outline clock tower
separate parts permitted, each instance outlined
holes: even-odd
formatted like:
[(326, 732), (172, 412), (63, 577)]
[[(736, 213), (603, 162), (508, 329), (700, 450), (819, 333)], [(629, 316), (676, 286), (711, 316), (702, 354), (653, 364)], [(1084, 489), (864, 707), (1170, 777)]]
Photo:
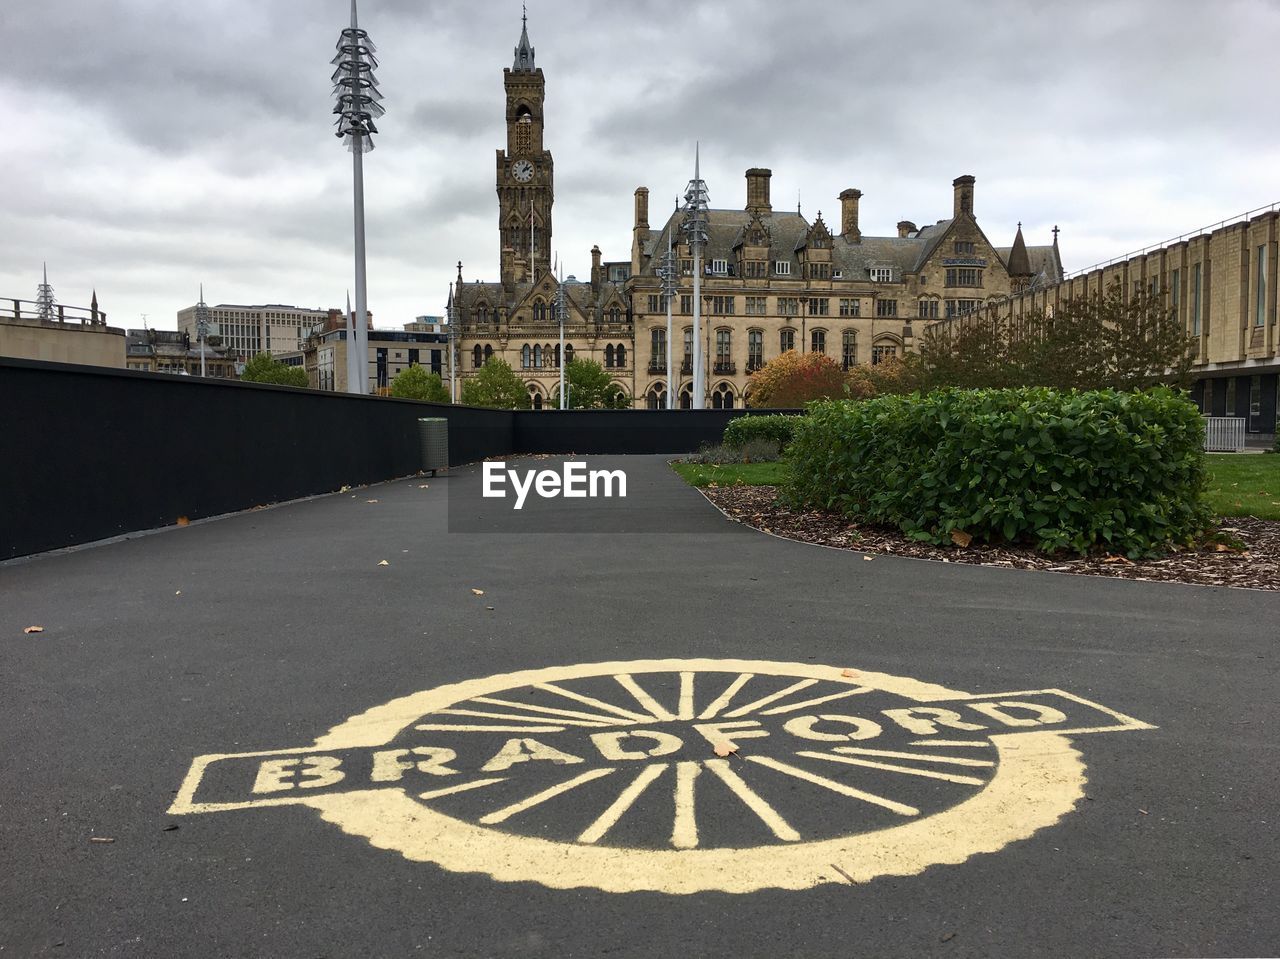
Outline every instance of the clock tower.
[(534, 49), (528, 40), (527, 14), (522, 19), (522, 31), (512, 67), (503, 71), (506, 100), (507, 148), (497, 151), (496, 187), (499, 200), (499, 224), (502, 277), (514, 276), (514, 258), (523, 259), (529, 279), (549, 271), (552, 230), (553, 172), (552, 156), (543, 146), (545, 85), (542, 70), (535, 66)]

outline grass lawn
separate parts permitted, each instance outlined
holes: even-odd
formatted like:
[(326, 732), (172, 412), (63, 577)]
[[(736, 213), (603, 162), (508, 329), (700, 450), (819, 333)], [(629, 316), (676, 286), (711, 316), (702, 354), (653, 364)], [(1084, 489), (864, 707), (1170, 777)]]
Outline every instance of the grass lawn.
[[(1263, 519), (1280, 520), (1280, 455), (1208, 454), (1210, 480), (1207, 498), (1216, 514), (1222, 516), (1253, 516)], [(674, 464), (675, 470), (693, 486), (702, 487), (714, 483), (718, 485), (780, 485), (785, 475), (785, 464), (777, 462), (729, 465)]]
[(719, 485), (747, 485), (751, 486), (772, 485), (781, 485), (785, 475), (786, 465), (781, 462), (722, 465), (704, 464), (674, 463), (673, 467), (687, 482), (696, 487), (704, 487), (713, 483)]
[(1263, 519), (1280, 520), (1280, 455), (1208, 454), (1209, 489), (1207, 497), (1216, 514), (1223, 516), (1253, 516)]

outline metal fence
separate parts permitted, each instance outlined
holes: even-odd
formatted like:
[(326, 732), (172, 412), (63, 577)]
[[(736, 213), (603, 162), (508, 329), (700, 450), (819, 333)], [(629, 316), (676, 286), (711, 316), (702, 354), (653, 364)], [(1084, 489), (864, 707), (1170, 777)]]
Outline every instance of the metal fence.
[(1210, 417), (1204, 417), (1205, 425), (1205, 450), (1211, 452), (1239, 452), (1245, 449), (1246, 420), (1242, 417)]

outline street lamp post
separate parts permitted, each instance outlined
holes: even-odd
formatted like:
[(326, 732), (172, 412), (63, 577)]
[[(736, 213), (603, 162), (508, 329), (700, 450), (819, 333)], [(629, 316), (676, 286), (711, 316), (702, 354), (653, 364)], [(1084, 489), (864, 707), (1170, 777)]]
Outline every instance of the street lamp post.
[(557, 290), (555, 306), (559, 329), (559, 409), (563, 412), (567, 407), (565, 369), (566, 365), (565, 348), (565, 325), (567, 317), (567, 306), (565, 300), (565, 290), (563, 280), (563, 268), (561, 265), (558, 278), (559, 284)]
[(685, 194), (686, 208), (684, 227), (693, 256), (693, 394), (691, 402), (691, 409), (704, 409), (705, 376), (701, 338), (701, 280), (703, 251), (708, 238), (708, 193), (705, 181), (700, 178), (700, 147), (695, 148), (695, 178), (690, 181)]
[(210, 318), (209, 309), (203, 297), (203, 287), (201, 283), (200, 288), (200, 297), (196, 307), (195, 316), (195, 322), (200, 351), (200, 360), (201, 364), (200, 373), (201, 378), (206, 377), (206, 352), (205, 348), (210, 329)]
[(337, 136), (343, 139), (353, 158), (354, 232), (356, 286), (356, 317), (354, 324), (355, 350), (362, 359), (361, 372), (349, 386), (349, 392), (367, 393), (367, 303), (363, 172), (362, 156), (374, 148), (372, 135), (378, 132), (372, 120), (385, 114), (374, 73), (378, 65), (373, 44), (365, 30), (358, 28), (356, 0), (351, 1), (350, 27), (341, 31), (336, 55), (331, 62), (336, 68), (333, 74)]
[(666, 310), (666, 354), (665, 358), (667, 387), (665, 407), (669, 410), (675, 408), (675, 372), (673, 366), (673, 327), (672, 302), (676, 294), (677, 273), (671, 235), (673, 231), (668, 230), (668, 249), (661, 262), (658, 274), (661, 280), (661, 288)]
[(454, 288), (451, 282), (446, 312), (446, 321), (447, 329), (446, 333), (449, 356), (450, 398), (451, 404), (457, 404), (456, 388), (455, 331), (457, 316), (457, 310), (454, 297)]

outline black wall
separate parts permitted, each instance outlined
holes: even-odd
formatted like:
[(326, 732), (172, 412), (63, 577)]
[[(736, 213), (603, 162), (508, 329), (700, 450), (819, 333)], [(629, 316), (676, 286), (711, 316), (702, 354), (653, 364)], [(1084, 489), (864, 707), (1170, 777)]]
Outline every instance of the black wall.
[(720, 439), (727, 420), (746, 411), (502, 411), (322, 392), (254, 384), (0, 358), (0, 560), (169, 525), (182, 516), (195, 519), (412, 474), (420, 468), (416, 419), (441, 415), (448, 419), (451, 466), (512, 453), (681, 453)]

